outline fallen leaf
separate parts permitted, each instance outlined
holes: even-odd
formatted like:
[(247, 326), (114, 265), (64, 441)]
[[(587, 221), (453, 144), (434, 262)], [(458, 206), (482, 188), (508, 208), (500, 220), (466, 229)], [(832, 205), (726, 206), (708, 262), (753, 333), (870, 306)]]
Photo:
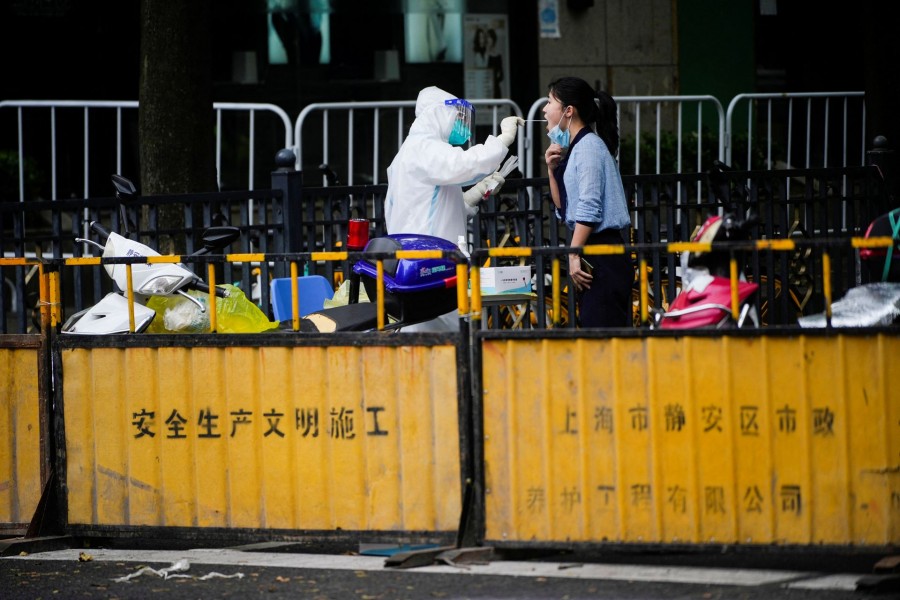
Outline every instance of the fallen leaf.
[(286, 583), (290, 581), (290, 578), (285, 577), (281, 576), (276, 576), (275, 580), (281, 583)]
[(93, 556), (84, 552), (80, 552), (78, 558), (79, 562), (88, 562), (93, 560)]
[(19, 554), (19, 556), (27, 556), (28, 554), (29, 553), (25, 551), (21, 551)]

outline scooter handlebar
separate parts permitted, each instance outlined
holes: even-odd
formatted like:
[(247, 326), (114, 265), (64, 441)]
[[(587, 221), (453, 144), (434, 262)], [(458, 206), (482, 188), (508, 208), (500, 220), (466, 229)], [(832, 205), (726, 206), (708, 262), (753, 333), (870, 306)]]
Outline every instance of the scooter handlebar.
[[(209, 293), (210, 289), (209, 285), (207, 283), (198, 280), (188, 286), (187, 287), (193, 290), (198, 291), (202, 293)], [(228, 296), (226, 291), (224, 289), (217, 287), (216, 290), (216, 297), (224, 298)]]
[(110, 231), (104, 228), (99, 222), (95, 221), (91, 221), (90, 225), (90, 229), (98, 235), (104, 243), (108, 239), (110, 235)]

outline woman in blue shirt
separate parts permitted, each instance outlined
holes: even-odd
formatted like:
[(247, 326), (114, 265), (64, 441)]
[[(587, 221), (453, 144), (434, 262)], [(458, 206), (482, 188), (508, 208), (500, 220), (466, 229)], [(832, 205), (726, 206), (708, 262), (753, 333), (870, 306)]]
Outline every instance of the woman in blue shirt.
[[(630, 218), (622, 182), (615, 156), (618, 151), (619, 139), (616, 103), (610, 95), (601, 91), (597, 92), (581, 78), (565, 77), (552, 82), (549, 87), (548, 101), (543, 110), (551, 143), (545, 154), (549, 177), (549, 185), (557, 216), (565, 222), (571, 233), (569, 245), (575, 247), (598, 244), (626, 244)], [(634, 278), (634, 269), (630, 259), (623, 254), (584, 256), (571, 253), (568, 257), (568, 271), (576, 290), (580, 327), (625, 327), (631, 324), (631, 289)]]

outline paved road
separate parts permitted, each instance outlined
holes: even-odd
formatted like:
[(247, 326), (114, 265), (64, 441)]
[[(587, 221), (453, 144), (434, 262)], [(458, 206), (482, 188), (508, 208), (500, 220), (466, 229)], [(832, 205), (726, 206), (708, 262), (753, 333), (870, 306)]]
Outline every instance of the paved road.
[(249, 551), (238, 547), (177, 550), (80, 549), (74, 548), (0, 558), (0, 596), (5, 600), (67, 598), (215, 598), (276, 597), (373, 600), (378, 599), (582, 599), (774, 599), (831, 600), (900, 597), (900, 588), (895, 581), (879, 578), (880, 588), (856, 589), (872, 570), (871, 557), (816, 557), (800, 554), (763, 557), (733, 555), (611, 554), (554, 555), (540, 557), (498, 558), (480, 563), (455, 566), (439, 564), (411, 569), (388, 568), (382, 556)]

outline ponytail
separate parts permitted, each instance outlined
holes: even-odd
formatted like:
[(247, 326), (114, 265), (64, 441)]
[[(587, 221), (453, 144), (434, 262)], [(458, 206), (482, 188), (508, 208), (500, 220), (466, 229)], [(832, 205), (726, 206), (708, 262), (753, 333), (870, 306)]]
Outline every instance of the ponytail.
[(615, 157), (618, 153), (620, 141), (618, 123), (617, 106), (615, 100), (607, 93), (601, 90), (596, 92), (594, 96), (594, 124), (596, 132), (606, 145), (610, 152)]

